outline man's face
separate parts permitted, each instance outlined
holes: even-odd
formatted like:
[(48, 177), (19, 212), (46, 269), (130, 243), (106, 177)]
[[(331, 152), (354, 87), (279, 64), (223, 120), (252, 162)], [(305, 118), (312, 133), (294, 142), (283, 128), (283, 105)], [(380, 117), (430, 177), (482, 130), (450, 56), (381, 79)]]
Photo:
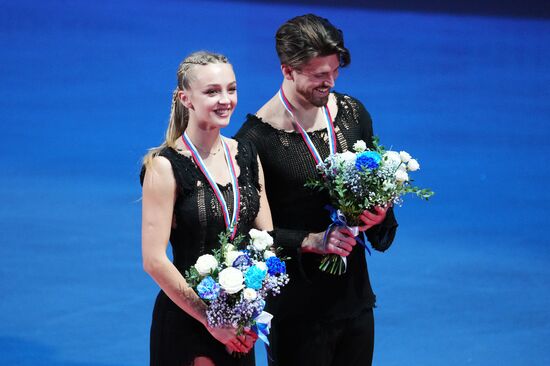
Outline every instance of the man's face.
[(320, 107), (327, 104), (330, 92), (333, 87), (338, 76), (339, 68), (339, 60), (338, 55), (334, 54), (333, 55), (316, 57), (310, 60), (306, 63), (297, 68), (293, 68), (292, 72), (294, 79), (294, 83), (297, 94), (310, 103), (315, 106)]

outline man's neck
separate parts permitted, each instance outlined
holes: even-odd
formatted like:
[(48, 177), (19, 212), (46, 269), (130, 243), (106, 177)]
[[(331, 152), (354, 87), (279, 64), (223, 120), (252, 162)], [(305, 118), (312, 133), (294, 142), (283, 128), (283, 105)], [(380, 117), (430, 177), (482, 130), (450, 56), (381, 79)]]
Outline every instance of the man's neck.
[(322, 112), (323, 114), (322, 107), (317, 107), (297, 93), (292, 83), (285, 79), (282, 87), (285, 96), (291, 105), (292, 111), (296, 122), (300, 124), (305, 130), (318, 129), (319, 122), (323, 122)]

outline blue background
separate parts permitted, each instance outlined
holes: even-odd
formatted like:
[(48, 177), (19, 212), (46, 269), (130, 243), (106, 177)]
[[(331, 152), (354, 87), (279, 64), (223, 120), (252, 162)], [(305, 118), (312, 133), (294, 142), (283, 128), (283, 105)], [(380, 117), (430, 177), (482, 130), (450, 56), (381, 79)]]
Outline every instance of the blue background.
[[(352, 65), (341, 72), (335, 89), (360, 98), (374, 118), (375, 131), (385, 145), (411, 152), (422, 164), (415, 181), (438, 192), (429, 203), (410, 198), (396, 210), (400, 226), (394, 245), (387, 253), (368, 256), (372, 282), (377, 294), (375, 365), (550, 365), (550, 280), (548, 162), (550, 150), (550, 24), (547, 18), (459, 14), (375, 9), (244, 2), (128, 1), (101, 2), (77, 1), (33, 2), (0, 1), (0, 312), (0, 364), (70, 366), (147, 365), (150, 316), (157, 287), (141, 268), (139, 160), (148, 148), (160, 144), (166, 127), (177, 65), (188, 53), (202, 48), (224, 53), (232, 60), (239, 86), (239, 104), (225, 135), (232, 136), (249, 112), (254, 112), (274, 94), (282, 81), (272, 39), (278, 26), (291, 17), (312, 11), (326, 17), (343, 30), (352, 55)], [(263, 348), (258, 346), (258, 365), (265, 365)]]

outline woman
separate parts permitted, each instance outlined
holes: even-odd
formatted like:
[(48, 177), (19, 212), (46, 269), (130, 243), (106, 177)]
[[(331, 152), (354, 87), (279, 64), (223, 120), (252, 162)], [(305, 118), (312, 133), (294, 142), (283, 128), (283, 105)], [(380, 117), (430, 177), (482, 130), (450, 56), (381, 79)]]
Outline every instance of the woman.
[[(143, 189), (142, 226), (142, 251), (144, 268), (162, 289), (156, 300), (151, 328), (150, 357), (151, 365), (225, 365), (254, 365), (253, 345), (257, 337), (252, 331), (238, 336), (235, 328), (212, 328), (208, 326), (205, 313), (206, 305), (186, 282), (182, 274), (202, 255), (218, 247), (218, 233), (234, 227), (234, 233), (245, 234), (253, 227), (263, 230), (272, 230), (272, 224), (268, 204), (263, 186), (263, 174), (253, 144), (241, 143), (221, 136), (220, 129), (227, 126), (237, 103), (237, 88), (232, 66), (224, 56), (206, 52), (196, 52), (187, 57), (180, 65), (177, 74), (177, 86), (173, 94), (170, 119), (164, 144), (150, 151), (145, 157), (141, 178)], [(174, 262), (170, 261), (166, 253), (169, 240), (172, 246)], [(245, 357), (237, 358), (231, 352), (247, 353)], [(232, 194), (238, 191), (240, 196)]]

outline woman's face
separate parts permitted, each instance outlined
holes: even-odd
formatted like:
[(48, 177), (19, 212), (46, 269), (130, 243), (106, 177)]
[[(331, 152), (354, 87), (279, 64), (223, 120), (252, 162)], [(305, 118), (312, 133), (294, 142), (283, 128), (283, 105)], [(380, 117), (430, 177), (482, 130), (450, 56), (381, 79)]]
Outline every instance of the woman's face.
[(192, 69), (192, 77), (188, 89), (181, 93), (181, 100), (193, 116), (194, 121), (198, 123), (201, 128), (222, 128), (228, 125), (232, 114), (237, 104), (237, 91), (235, 74), (231, 65), (226, 63), (215, 63), (217, 64), (197, 65)]

